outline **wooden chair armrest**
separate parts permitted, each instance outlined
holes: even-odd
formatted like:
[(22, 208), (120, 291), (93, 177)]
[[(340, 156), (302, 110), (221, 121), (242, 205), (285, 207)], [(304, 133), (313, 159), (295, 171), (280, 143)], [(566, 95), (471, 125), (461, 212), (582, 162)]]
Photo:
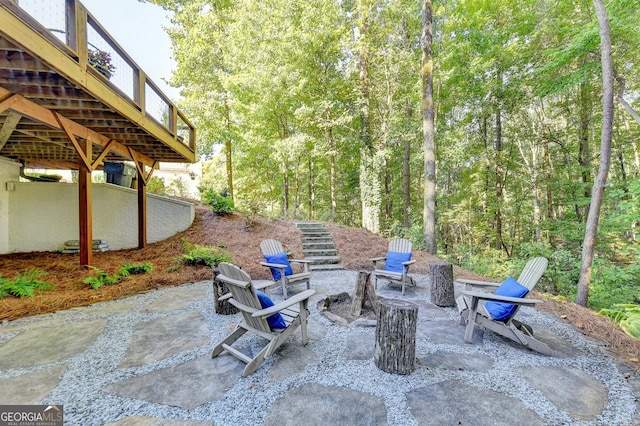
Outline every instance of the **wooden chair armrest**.
[(512, 303), (522, 305), (530, 305), (532, 306), (539, 303), (543, 303), (543, 300), (535, 299), (524, 298), (510, 297), (506, 296), (496, 295), (492, 293), (474, 291), (470, 291), (462, 290), (461, 294), (474, 298), (481, 300), (486, 300)]
[(274, 306), (256, 311), (252, 313), (252, 317), (265, 317), (281, 311), (291, 306), (301, 302), (308, 299), (316, 293), (316, 290), (308, 289), (274, 305)]
[(478, 287), (491, 289), (493, 291), (502, 284), (488, 281), (479, 280), (463, 278), (459, 278), (454, 280), (454, 282), (464, 285), (465, 290), (471, 290)]
[(246, 288), (251, 284), (251, 282), (238, 280), (220, 274), (215, 278), (218, 280), (223, 282), (227, 282), (241, 287)]
[(403, 262), (401, 263), (405, 266), (408, 266), (416, 262), (415, 258), (410, 260), (405, 262)]
[(279, 264), (264, 262), (260, 262), (260, 264), (266, 267), (273, 268), (285, 269), (287, 265)]
[(305, 259), (290, 259), (289, 262), (292, 263), (303, 263), (310, 264), (315, 262), (313, 260)]
[(227, 293), (223, 295), (219, 297), (218, 296), (218, 301), (223, 301), (231, 298), (232, 297), (232, 293)]
[(379, 261), (386, 260), (386, 256), (383, 257), (371, 258), (370, 261), (375, 262)]

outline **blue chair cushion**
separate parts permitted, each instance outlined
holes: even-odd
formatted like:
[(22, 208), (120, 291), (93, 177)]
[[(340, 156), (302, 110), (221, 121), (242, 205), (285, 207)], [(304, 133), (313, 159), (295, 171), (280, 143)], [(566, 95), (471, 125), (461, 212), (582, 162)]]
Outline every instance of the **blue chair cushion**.
[[(272, 329), (283, 329), (287, 327), (286, 323), (282, 315), (278, 312), (266, 318)], [(273, 301), (264, 293), (256, 290), (256, 293), (260, 302), (262, 309), (270, 307), (274, 305)]]
[[(491, 301), (487, 301), (485, 304), (485, 308), (490, 315), (492, 319), (499, 321), (506, 321), (513, 315), (517, 308), (517, 306), (511, 303)], [(519, 284), (513, 277), (509, 277), (497, 288), (494, 294), (504, 296), (515, 297), (522, 298), (526, 296), (529, 291), (527, 288)]]
[[(292, 275), (293, 271), (289, 262), (287, 254), (284, 252), (273, 255), (266, 255), (264, 256), (267, 263), (286, 265), (285, 272), (285, 276)], [(271, 267), (270, 269), (274, 280), (279, 280), (281, 277), (280, 269)]]
[(411, 260), (412, 252), (406, 253), (388, 251), (385, 265), (383, 269), (389, 271), (393, 272), (402, 273), (404, 268), (402, 262), (405, 262)]

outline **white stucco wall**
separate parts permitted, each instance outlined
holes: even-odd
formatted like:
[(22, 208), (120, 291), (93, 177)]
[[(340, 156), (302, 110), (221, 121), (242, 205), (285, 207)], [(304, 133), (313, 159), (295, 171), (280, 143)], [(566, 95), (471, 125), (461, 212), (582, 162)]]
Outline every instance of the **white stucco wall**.
[(13, 188), (13, 183), (19, 181), (20, 164), (10, 160), (0, 158), (0, 253), (6, 253), (10, 251), (9, 236), (9, 195)]
[[(8, 249), (0, 253), (40, 251), (55, 251), (61, 249), (65, 241), (79, 239), (78, 218), (78, 184), (56, 183), (21, 182), (15, 184), (15, 190), (8, 192), (9, 204), (9, 240)], [(109, 184), (93, 184), (93, 239), (106, 240), (112, 250), (138, 247), (137, 205), (137, 191)], [(147, 242), (152, 243), (162, 240), (188, 228), (194, 220), (195, 212), (193, 204), (154, 195), (147, 194)]]

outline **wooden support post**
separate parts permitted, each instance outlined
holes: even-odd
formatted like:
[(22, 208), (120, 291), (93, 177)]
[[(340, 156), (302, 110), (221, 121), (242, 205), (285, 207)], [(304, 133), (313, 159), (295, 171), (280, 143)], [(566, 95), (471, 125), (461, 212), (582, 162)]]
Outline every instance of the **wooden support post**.
[(448, 263), (431, 263), (429, 267), (430, 279), (430, 290), (431, 302), (440, 307), (451, 307), (455, 306), (455, 299), (453, 279), (453, 266)]
[(219, 270), (216, 268), (212, 268), (213, 279), (212, 281), (213, 285), (214, 303), (215, 312), (219, 314), (226, 315), (231, 315), (240, 311), (226, 300), (219, 301), (219, 298), (225, 294), (230, 293), (225, 283), (224, 283), (216, 279), (219, 274)]
[(142, 249), (142, 248), (146, 247), (147, 241), (147, 205), (146, 186), (146, 182), (140, 168), (137, 168), (137, 189), (138, 211), (138, 248)]
[[(92, 191), (91, 170), (81, 158), (78, 162), (79, 188), (79, 233), (80, 251), (79, 253), (81, 266), (87, 266), (92, 265), (93, 261), (92, 221), (92, 203), (93, 205)], [(87, 140), (83, 150), (85, 155), (91, 159), (92, 151), (91, 142)]]
[(416, 335), (418, 312), (418, 305), (399, 299), (380, 299), (379, 304), (379, 311), (376, 332), (376, 337), (374, 353), (374, 361), (376, 366), (383, 371), (394, 374), (410, 374), (415, 368)]

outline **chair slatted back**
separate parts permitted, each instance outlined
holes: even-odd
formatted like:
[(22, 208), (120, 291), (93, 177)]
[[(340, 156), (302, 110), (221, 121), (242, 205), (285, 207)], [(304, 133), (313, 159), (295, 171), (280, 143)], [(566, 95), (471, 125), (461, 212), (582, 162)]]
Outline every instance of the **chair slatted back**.
[(401, 238), (396, 238), (389, 242), (389, 252), (408, 253), (412, 253), (412, 243), (405, 239)]
[(284, 249), (282, 245), (279, 241), (272, 239), (267, 239), (260, 242), (260, 247), (263, 255), (274, 255), (279, 254), (284, 252)]
[[(258, 298), (250, 277), (247, 273), (235, 265), (223, 261), (219, 266), (220, 273), (217, 278), (225, 282), (234, 300), (245, 305), (258, 310), (262, 309), (261, 305)], [(261, 331), (271, 332), (268, 322), (265, 318), (256, 318), (251, 316), (252, 312), (248, 312), (244, 310), (240, 309), (244, 319), (248, 325)], [(240, 284), (225, 280), (226, 277), (243, 282)]]
[(537, 257), (529, 260), (526, 264), (517, 280), (521, 285), (527, 288), (531, 291), (533, 289), (547, 269), (548, 261), (545, 257)]

